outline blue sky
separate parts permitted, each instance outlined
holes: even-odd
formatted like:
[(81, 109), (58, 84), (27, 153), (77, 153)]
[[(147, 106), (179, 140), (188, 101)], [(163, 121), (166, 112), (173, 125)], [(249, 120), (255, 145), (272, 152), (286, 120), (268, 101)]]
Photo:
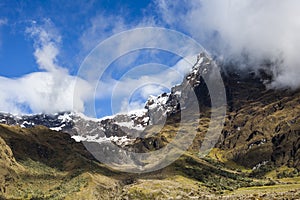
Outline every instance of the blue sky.
[[(88, 28), (92, 27), (91, 20), (99, 15), (108, 16), (123, 16), (127, 23), (133, 23), (143, 17), (147, 9), (150, 5), (150, 1), (145, 0), (141, 1), (118, 1), (103, 0), (99, 1), (86, 1), (86, 4), (81, 1), (72, 1), (72, 3), (63, 3), (59, 1), (11, 1), (7, 0), (0, 3), (0, 17), (3, 21), (1, 28), (1, 66), (0, 70), (1, 75), (12, 77), (18, 76), (38, 70), (33, 54), (34, 49), (32, 43), (32, 39), (25, 34), (25, 29), (32, 25), (33, 20), (38, 24), (43, 25), (45, 19), (49, 19), (60, 33), (63, 39), (61, 46), (61, 55), (59, 55), (60, 62), (74, 73), (76, 72), (76, 65), (78, 66), (87, 52), (81, 52), (82, 46), (80, 42), (80, 38)], [(100, 34), (104, 38), (112, 34), (109, 26), (107, 29), (97, 33), (102, 40)]]
[[(51, 1), (1, 1), (0, 6), (0, 75), (4, 80), (2, 86), (10, 84), (12, 88), (2, 90), (4, 101), (0, 109), (6, 112), (21, 113), (54, 112), (74, 109), (70, 106), (73, 102), (62, 98), (70, 98), (71, 94), (61, 94), (56, 90), (73, 90), (67, 86), (58, 84), (63, 80), (75, 78), (79, 68), (84, 59), (97, 44), (113, 35), (133, 28), (151, 26), (168, 27), (160, 18), (158, 6), (158, 2), (145, 0), (141, 1), (113, 1), (109, 0), (91, 1), (74, 1), (66, 3), (56, 0)], [(135, 67), (148, 63), (160, 63), (171, 67), (177, 63), (181, 58), (168, 52), (149, 50), (131, 52), (113, 62), (99, 81), (106, 81), (115, 85), (127, 72)], [(125, 111), (129, 109), (120, 107), (111, 109), (112, 99), (112, 88), (104, 95), (95, 99), (97, 117), (109, 115), (115, 112)], [(148, 97), (141, 94), (145, 86), (137, 87), (136, 90), (128, 100), (133, 102), (138, 108), (142, 108), (144, 103)], [(137, 72), (133, 75), (134, 79), (150, 74), (154, 76), (162, 72), (164, 68), (158, 67), (154, 64), (147, 69), (144, 67), (142, 73)], [(153, 84), (148, 94), (156, 95), (169, 90), (171, 85), (167, 87)], [(122, 96), (114, 100), (121, 105), (124, 100)], [(22, 86), (29, 87), (24, 90), (24, 95), (13, 94), (22, 92)], [(84, 106), (80, 105), (78, 110), (84, 113)], [(55, 78), (63, 75), (67, 77), (61, 79)], [(29, 96), (32, 91), (37, 91), (30, 98)], [(35, 84), (46, 86), (35, 88)], [(87, 103), (85, 99), (80, 101), (81, 104)], [(52, 85), (49, 89), (46, 85)], [(67, 82), (63, 84), (71, 84)]]
[[(192, 56), (183, 58), (171, 52), (155, 49), (147, 49), (131, 52), (118, 58), (106, 69), (104, 74), (98, 79), (99, 85), (96, 90), (91, 85), (91, 80), (77, 78), (78, 71), (86, 58), (97, 45), (114, 35), (137, 28), (150, 27), (164, 27), (187, 35), (200, 44), (214, 56), (222, 61), (234, 60), (242, 67), (250, 67), (256, 70), (260, 62), (266, 59), (276, 62), (280, 59), (281, 64), (273, 68), (275, 77), (270, 86), (275, 88), (286, 87), (298, 88), (300, 84), (298, 77), (300, 64), (297, 53), (300, 49), (300, 42), (299, 38), (300, 26), (298, 13), (299, 1), (295, 0), (280, 1), (226, 0), (221, 2), (217, 0), (177, 0), (136, 0), (114, 1), (110, 0), (72, 1), (23, 1), (1, 0), (0, 5), (0, 111), (19, 113), (28, 113), (55, 112), (67, 110), (74, 110), (80, 112), (85, 112), (86, 104), (91, 98), (95, 104), (97, 117), (108, 115), (113, 113), (142, 107), (148, 95), (155, 95), (168, 90), (174, 83), (179, 83), (184, 75), (192, 67), (182, 60), (192, 62), (196, 59)], [(129, 44), (134, 43), (136, 39), (141, 39), (144, 35), (139, 35), (124, 42)], [(74, 92), (74, 85), (76, 81), (79, 85), (79, 91)], [(246, 64), (242, 57), (245, 53), (249, 55)], [(150, 85), (143, 85), (146, 79)], [(112, 112), (111, 104), (116, 105)], [(121, 50), (116, 45), (115, 50)], [(121, 95), (112, 94), (114, 91)]]
[[(101, 27), (102, 20), (114, 20), (118, 18), (127, 26), (133, 26), (138, 23), (146, 15), (148, 15), (147, 10), (152, 6), (151, 2), (146, 0), (140, 1), (112, 1), (108, 0), (94, 1), (85, 1), (85, 4), (80, 1), (72, 1), (72, 3), (63, 3), (60, 1), (12, 1), (1, 1), (0, 6), (0, 17), (1, 21), (0, 32), (1, 41), (0, 52), (0, 76), (11, 78), (19, 78), (34, 72), (46, 71), (39, 67), (34, 54), (35, 50), (34, 44), (36, 39), (32, 37), (25, 31), (31, 27), (45, 27), (45, 29), (54, 29), (62, 39), (57, 46), (59, 53), (57, 56), (57, 62), (62, 67), (67, 69), (69, 74), (76, 75), (78, 69), (82, 61), (92, 48), (93, 48), (102, 40), (113, 34), (114, 24), (109, 22)], [(93, 27), (93, 23), (96, 23), (99, 16), (99, 30), (89, 33), (88, 31)], [(85, 46), (84, 39), (85, 34), (93, 40), (91, 44)], [(98, 106), (103, 104), (110, 107), (109, 100), (97, 102)], [(110, 114), (109, 109), (102, 111), (99, 115), (103, 115)], [(26, 106), (22, 106), (23, 112), (32, 111)], [(38, 109), (34, 111), (47, 112), (47, 109)], [(119, 76), (116, 72), (113, 76)]]

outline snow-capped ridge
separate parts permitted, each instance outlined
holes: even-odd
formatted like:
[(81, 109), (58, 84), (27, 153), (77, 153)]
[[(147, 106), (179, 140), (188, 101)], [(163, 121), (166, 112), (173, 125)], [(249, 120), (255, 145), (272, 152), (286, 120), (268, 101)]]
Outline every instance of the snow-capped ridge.
[(207, 74), (212, 66), (212, 59), (205, 53), (200, 53), (197, 58), (197, 61), (191, 70), (189, 74), (187, 74), (181, 84), (172, 87), (170, 93), (163, 93), (157, 96), (149, 96), (148, 100), (146, 101), (144, 109), (134, 110), (127, 113), (119, 113), (111, 116), (107, 116), (100, 119), (86, 116), (82, 113), (70, 112), (63, 112), (52, 114), (13, 115), (8, 113), (0, 113), (0, 123), (5, 124), (21, 126), (23, 128), (27, 128), (39, 125), (45, 126), (55, 131), (61, 131), (69, 133), (74, 140), (79, 141), (93, 141), (98, 142), (111, 141), (125, 143), (134, 139), (142, 133), (147, 126), (160, 123), (165, 121), (166, 117), (178, 112), (188, 104), (190, 89), (186, 86), (191, 86), (193, 88), (200, 84), (200, 76)]

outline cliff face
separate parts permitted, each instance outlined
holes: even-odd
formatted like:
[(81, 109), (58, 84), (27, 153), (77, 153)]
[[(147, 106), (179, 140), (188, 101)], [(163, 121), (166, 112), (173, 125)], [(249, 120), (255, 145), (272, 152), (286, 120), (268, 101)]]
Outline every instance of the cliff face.
[[(205, 141), (216, 139), (206, 135), (211, 121), (212, 105), (211, 97), (205, 79), (211, 75), (216, 66), (210, 57), (201, 53), (196, 64), (180, 85), (174, 86), (169, 93), (162, 94), (156, 97), (150, 97), (146, 103), (144, 110), (114, 116), (101, 119), (91, 119), (77, 113), (59, 113), (52, 115), (45, 114), (25, 116), (15, 116), (8, 114), (0, 114), (0, 122), (7, 125), (0, 125), (0, 193), (6, 198), (17, 199), (43, 198), (48, 199), (79, 198), (83, 199), (90, 195), (88, 199), (106, 199), (119, 197), (124, 199), (157, 198), (165, 199), (170, 198), (199, 198), (218, 197), (209, 195), (228, 190), (234, 190), (238, 188), (282, 183), (286, 180), (278, 179), (278, 175), (287, 174), (283, 169), (288, 169), (288, 177), (299, 175), (300, 167), (300, 90), (276, 90), (268, 89), (265, 84), (270, 78), (262, 70), (260, 75), (250, 72), (231, 70), (222, 73), (227, 99), (227, 110), (222, 130), (214, 147), (208, 152), (199, 151)], [(193, 134), (193, 141), (187, 151), (177, 160), (167, 167), (151, 173), (141, 174), (128, 174), (115, 171), (97, 161), (83, 144), (90, 143), (98, 147), (98, 152), (105, 157), (107, 163), (137, 164), (135, 160), (128, 156), (112, 155), (106, 150), (115, 146), (125, 149), (120, 153), (133, 152), (144, 153), (157, 151), (173, 142), (179, 130), (183, 134)], [(258, 175), (267, 179), (262, 179), (258, 182), (251, 177)], [(183, 143), (173, 143), (174, 146), (184, 145), (186, 140), (179, 140)], [(153, 164), (145, 161), (144, 165)], [(276, 174), (271, 176), (267, 173)]]
[(262, 80), (253, 74), (241, 75), (232, 73), (224, 79), (227, 90), (228, 102), (228, 112), (221, 139), (217, 146), (220, 149), (225, 150), (227, 158), (248, 167), (254, 167), (256, 164), (269, 162), (273, 163), (277, 166), (286, 165), (300, 169), (299, 167), (300, 153), (300, 109), (299, 105), (300, 97), (300, 90), (291, 91), (287, 89), (283, 90), (277, 90), (267, 89)]
[[(242, 71), (235, 69), (222, 72), (223, 81), (226, 90), (227, 106), (227, 110), (223, 129), (218, 142), (214, 147), (219, 150), (220, 156), (227, 160), (232, 161), (248, 168), (253, 168), (263, 163), (277, 167), (286, 166), (300, 169), (300, 108), (299, 104), (300, 100), (300, 90), (283, 89), (279, 90), (270, 89), (266, 87), (266, 82), (270, 81), (271, 77), (263, 70), (256, 72)], [(171, 93), (167, 96), (166, 103), (162, 105), (167, 108), (173, 108), (168, 114), (167, 123), (159, 134), (152, 134), (156, 130), (150, 125), (145, 131), (151, 136), (147, 140), (157, 141), (158, 147), (143, 145), (145, 141), (137, 140), (135, 144), (139, 151), (143, 148), (143, 151), (160, 148), (170, 142), (175, 137), (170, 132), (177, 132), (176, 128), (170, 128), (170, 124), (179, 126), (179, 124), (189, 126), (193, 130), (197, 129), (194, 141), (189, 150), (193, 152), (198, 152), (202, 145), (208, 130), (211, 119), (211, 96), (203, 77), (210, 75), (214, 66), (211, 59), (202, 54), (193, 68), (191, 73), (187, 75), (182, 84), (174, 87)], [(188, 121), (183, 121), (181, 117), (182, 112), (182, 108), (187, 109), (196, 104), (200, 107), (199, 123), (191, 125)], [(190, 97), (194, 91), (197, 97), (197, 102), (193, 101)], [(164, 110), (159, 107), (155, 110)], [(196, 114), (191, 111), (190, 115)]]
[[(185, 126), (187, 132), (195, 132), (195, 138), (190, 150), (196, 153), (202, 146), (211, 121), (211, 114), (212, 98), (207, 83), (217, 84), (218, 79), (211, 78), (218, 66), (207, 54), (201, 53), (192, 69), (185, 77), (182, 83), (171, 88), (171, 92), (162, 94), (158, 96), (151, 96), (145, 104), (145, 109), (125, 114), (121, 114), (100, 119), (88, 118), (81, 114), (68, 112), (51, 115), (44, 114), (24, 116), (15, 116), (8, 114), (0, 114), (0, 123), (11, 125), (18, 125), (24, 128), (29, 128), (38, 125), (45, 126), (53, 130), (67, 132), (77, 141), (92, 142), (111, 148), (112, 143), (124, 148), (130, 149), (135, 152), (145, 152), (160, 149), (172, 141), (179, 129), (175, 128), (181, 125)], [(298, 105), (300, 100), (300, 90), (277, 90), (267, 89), (266, 84), (272, 77), (265, 71), (261, 70), (255, 73), (243, 71), (228, 67), (221, 74), (226, 91), (227, 105), (227, 111), (224, 124), (220, 138), (214, 138), (219, 140), (215, 147), (221, 150), (224, 154), (225, 159), (231, 160), (246, 167), (252, 168), (261, 163), (272, 163), (277, 166), (286, 165), (299, 168), (299, 131), (300, 109)], [(214, 101), (223, 95), (219, 90)], [(121, 159), (117, 156), (113, 161)]]

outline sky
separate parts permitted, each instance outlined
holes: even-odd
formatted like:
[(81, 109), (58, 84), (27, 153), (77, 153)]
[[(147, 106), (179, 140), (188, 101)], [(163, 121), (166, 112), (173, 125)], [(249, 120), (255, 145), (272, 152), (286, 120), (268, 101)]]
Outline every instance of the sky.
[[(86, 112), (88, 103), (92, 102), (95, 106), (96, 116), (100, 117), (143, 107), (144, 103), (149, 95), (157, 95), (163, 92), (168, 92), (172, 85), (180, 83), (183, 77), (189, 70), (195, 60), (194, 49), (189, 50), (184, 58), (174, 53), (160, 49), (150, 49), (134, 50), (119, 57), (106, 67), (101, 76), (97, 80), (97, 88), (94, 87), (95, 79), (91, 80), (88, 76), (80, 76), (80, 70), (91, 53), (105, 41), (114, 36), (136, 28), (153, 27), (166, 28), (184, 34), (199, 43), (215, 57), (224, 62), (234, 62), (238, 68), (256, 70), (262, 68), (265, 61), (269, 62), (268, 68), (272, 73), (275, 79), (267, 86), (271, 88), (290, 88), (295, 89), (300, 86), (300, 60), (298, 55), (300, 51), (300, 17), (298, 13), (300, 6), (300, 2), (296, 0), (267, 0), (263, 1), (255, 0), (225, 0), (221, 1), (215, 0), (151, 0), (130, 0), (118, 1), (110, 0), (70, 1), (63, 3), (57, 0), (49, 1), (23, 1), (1, 0), (0, 5), (0, 111), (14, 113), (52, 113), (66, 111)], [(147, 41), (147, 34), (140, 34), (133, 37), (125, 37), (121, 45), (117, 44), (98, 51), (103, 54), (112, 50), (120, 53), (123, 47), (129, 48), (138, 41)], [(168, 41), (168, 36), (162, 35), (160, 41)], [(96, 60), (93, 65), (97, 66), (101, 60)], [(181, 42), (179, 37), (174, 43)], [(184, 44), (180, 48), (184, 49)]]

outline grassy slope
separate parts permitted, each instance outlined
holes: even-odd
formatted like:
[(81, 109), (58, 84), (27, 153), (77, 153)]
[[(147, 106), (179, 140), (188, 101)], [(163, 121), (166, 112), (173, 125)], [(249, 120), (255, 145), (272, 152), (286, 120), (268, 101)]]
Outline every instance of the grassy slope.
[[(94, 160), (81, 143), (75, 143), (68, 134), (55, 132), (43, 127), (37, 127), (29, 129), (0, 125), (0, 166), (1, 195), (7, 199), (157, 199), (170, 199), (205, 198), (210, 198), (233, 197), (256, 196), (262, 196), (270, 191), (269, 197), (279, 188), (288, 195), (299, 195), (299, 182), (294, 178), (277, 180), (276, 176), (271, 174), (269, 179), (256, 179), (247, 177), (251, 170), (247, 169), (243, 170), (236, 168), (236, 164), (232, 162), (230, 167), (212, 156), (200, 160), (191, 148), (190, 153), (186, 153), (170, 166), (158, 171), (146, 174), (132, 174), (120, 173), (107, 168)], [(167, 138), (169, 132), (175, 127), (166, 127), (163, 132)], [(291, 191), (281, 185), (290, 182)], [(222, 156), (216, 151), (211, 151), (215, 153), (215, 157)], [(279, 185), (267, 186), (275, 183)], [(275, 181), (270, 181), (271, 177)]]

